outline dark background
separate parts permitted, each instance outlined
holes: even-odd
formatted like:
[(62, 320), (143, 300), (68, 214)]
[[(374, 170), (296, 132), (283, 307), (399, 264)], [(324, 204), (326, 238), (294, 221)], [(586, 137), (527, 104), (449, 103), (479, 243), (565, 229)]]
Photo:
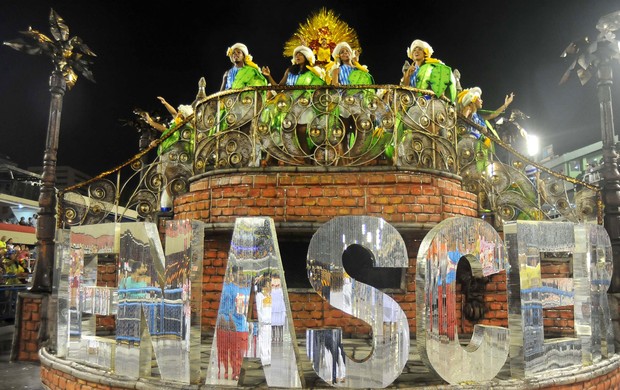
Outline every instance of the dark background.
[[(333, 10), (357, 32), (362, 49), (360, 63), (367, 64), (377, 84), (398, 84), (409, 44), (415, 39), (422, 39), (433, 45), (435, 56), (461, 72), (463, 88), (478, 86), (483, 89), (484, 108), (495, 109), (501, 105), (506, 94), (512, 91), (516, 97), (511, 108), (517, 108), (531, 117), (526, 124), (528, 132), (541, 137), (541, 146), (552, 144), (557, 155), (601, 140), (598, 102), (594, 79), (582, 87), (575, 77), (560, 87), (559, 82), (570, 61), (559, 57), (569, 42), (587, 36), (594, 40), (597, 36), (596, 23), (601, 16), (620, 9), (619, 1), (462, 1), (458, 2), (380, 1), (368, 4), (357, 1), (328, 1), (286, 2), (282, 1), (156, 2), (132, 1), (0, 1), (0, 41), (12, 40), (30, 25), (51, 37), (48, 20), (50, 8), (54, 8), (69, 26), (71, 36), (78, 35), (98, 55), (92, 68), (96, 80), (94, 84), (82, 77), (64, 99), (58, 156), (58, 165), (69, 165), (93, 175), (127, 161), (138, 149), (138, 132), (122, 124), (122, 120), (134, 119), (133, 107), (166, 113), (156, 97), (163, 96), (174, 106), (191, 103), (195, 98), (199, 77), (207, 79), (207, 93), (218, 91), (223, 74), (231, 65), (225, 54), (227, 47), (237, 42), (245, 42), (258, 65), (269, 65), (276, 79), (280, 78), (290, 61), (282, 55), (284, 43), (309, 16), (323, 7)], [(23, 168), (42, 163), (50, 100), (48, 81), (52, 66), (48, 57), (27, 55), (0, 45), (0, 154), (8, 155)], [(620, 65), (615, 63), (616, 82), (613, 93), (616, 123), (620, 113)]]

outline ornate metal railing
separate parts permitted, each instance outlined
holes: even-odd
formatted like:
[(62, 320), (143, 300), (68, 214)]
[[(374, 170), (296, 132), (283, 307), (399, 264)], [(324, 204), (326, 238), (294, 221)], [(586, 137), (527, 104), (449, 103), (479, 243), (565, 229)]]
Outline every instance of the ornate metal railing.
[[(456, 173), (456, 111), (450, 103), (412, 88), (389, 86), (306, 87), (265, 87), (223, 92), (210, 96), (196, 104), (196, 152), (194, 172), (201, 173), (211, 169), (238, 167), (253, 167), (278, 164), (291, 165), (356, 166), (369, 164), (388, 157), (386, 164), (408, 165)], [(402, 137), (394, 137), (395, 133), (400, 133)]]
[[(150, 163), (144, 159), (155, 146), (146, 148), (125, 163), (90, 180), (61, 192), (59, 205), (60, 223), (66, 226), (126, 218), (131, 209), (137, 219), (153, 220), (158, 213), (160, 200), (165, 189), (173, 196), (187, 192), (191, 176), (227, 168), (286, 166), (338, 166), (387, 165), (408, 169), (460, 175), (465, 189), (479, 195), (480, 216), (493, 215), (498, 220), (532, 219), (537, 220), (559, 217), (572, 221), (596, 218), (598, 209), (596, 188), (552, 171), (527, 159), (508, 143), (489, 134), (487, 130), (458, 115), (454, 105), (446, 99), (434, 96), (431, 91), (392, 85), (347, 86), (259, 87), (219, 92), (209, 96), (204, 95), (204, 79), (201, 79), (199, 93), (193, 105), (195, 114), (180, 125), (180, 138), (167, 151)], [(589, 196), (581, 197), (578, 204), (568, 198), (565, 183), (582, 184), (591, 192)], [(478, 139), (470, 135), (472, 127), (491, 138), (493, 147), (482, 150)], [(525, 170), (527, 166), (536, 168), (538, 175), (528, 177)]]

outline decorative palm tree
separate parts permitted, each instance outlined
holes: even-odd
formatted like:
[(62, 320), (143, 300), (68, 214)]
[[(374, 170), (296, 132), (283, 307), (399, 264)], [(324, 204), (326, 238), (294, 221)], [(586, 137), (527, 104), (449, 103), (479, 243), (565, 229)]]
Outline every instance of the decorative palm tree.
[(596, 41), (592, 42), (587, 38), (571, 43), (562, 54), (562, 57), (572, 56), (574, 59), (559, 83), (565, 82), (575, 72), (583, 86), (596, 74), (601, 121), (603, 161), (601, 193), (604, 206), (603, 224), (610, 237), (613, 253), (613, 272), (611, 284), (608, 293), (620, 293), (620, 173), (618, 169), (618, 152), (616, 146), (614, 129), (611, 88), (613, 84), (612, 62), (620, 60), (620, 42), (616, 39), (615, 32), (620, 30), (620, 10), (600, 18), (596, 26), (599, 31)]
[(54, 66), (50, 79), (51, 102), (43, 164), (42, 183), (39, 199), (39, 215), (37, 227), (37, 237), (38, 253), (31, 292), (51, 293), (53, 272), (56, 202), (55, 184), (56, 178), (56, 166), (59, 132), (63, 97), (66, 89), (71, 89), (76, 83), (78, 76), (76, 71), (80, 73), (87, 79), (94, 82), (93, 75), (89, 68), (92, 63), (90, 58), (96, 56), (78, 36), (70, 37), (68, 27), (63, 19), (51, 8), (49, 19), (50, 29), (53, 39), (29, 27), (27, 31), (19, 32), (28, 38), (29, 42), (21, 38), (3, 43), (16, 50), (33, 55), (45, 54), (51, 58)]

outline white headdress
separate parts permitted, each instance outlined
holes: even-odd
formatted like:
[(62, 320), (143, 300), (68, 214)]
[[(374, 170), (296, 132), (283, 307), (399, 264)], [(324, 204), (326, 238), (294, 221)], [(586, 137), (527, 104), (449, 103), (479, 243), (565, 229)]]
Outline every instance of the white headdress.
[(417, 39), (412, 42), (410, 46), (407, 50), (407, 54), (410, 59), (413, 59), (413, 51), (415, 47), (419, 47), (423, 49), (425, 54), (425, 57), (431, 57), (434, 52), (432, 48), (427, 42)]
[(179, 105), (178, 110), (177, 110), (183, 117), (185, 119), (192, 115), (193, 114), (193, 110), (191, 105)]
[(350, 45), (346, 42), (339, 42), (335, 47), (332, 53), (332, 57), (337, 63), (339, 58), (340, 52), (343, 48), (347, 48), (350, 52), (352, 57), (356, 57), (356, 54), (352, 49)]
[(294, 49), (293, 54), (292, 62), (294, 65), (295, 61), (295, 58), (294, 58), (297, 53), (300, 52), (305, 56), (310, 66), (314, 66), (315, 60), (315, 56), (311, 49), (309, 47), (305, 46), (301, 45), (303, 46), (298, 46)]
[(465, 107), (474, 101), (475, 101), (476, 98), (480, 99), (481, 97), (482, 92), (480, 88), (478, 87), (473, 87), (469, 89), (467, 89), (462, 91), (459, 97), (458, 102), (463, 106), (461, 107)]
[(231, 62), (234, 62), (232, 58), (232, 53), (234, 49), (238, 49), (241, 50), (246, 58), (249, 57), (250, 61), (252, 57), (249, 53), (246, 45), (241, 43), (235, 43), (235, 44), (228, 48), (226, 53), (229, 58), (230, 58)]

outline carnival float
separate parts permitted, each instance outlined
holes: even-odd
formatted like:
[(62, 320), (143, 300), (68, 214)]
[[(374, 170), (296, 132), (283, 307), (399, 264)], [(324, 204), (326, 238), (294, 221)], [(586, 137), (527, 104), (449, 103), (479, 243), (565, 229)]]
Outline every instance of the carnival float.
[[(358, 62), (362, 51), (355, 31), (330, 10), (323, 9), (308, 18), (284, 45), (283, 54), (295, 62), (281, 83), (273, 82), (269, 69), (256, 67), (245, 44), (232, 45), (228, 54), (233, 64), (219, 92), (207, 95), (205, 79), (200, 79), (195, 100), (186, 106), (168, 110), (173, 117), (157, 138), (153, 129), (163, 116), (136, 111), (135, 124), (143, 137), (142, 150), (127, 162), (59, 194), (55, 271), (59, 324), (53, 346), (40, 352), (47, 387), (60, 372), (85, 381), (73, 366), (82, 364), (91, 383), (96, 372), (105, 371), (97, 386), (123, 388), (143, 383), (170, 388), (240, 386), (381, 388), (396, 385), (414, 371), (409, 344), (426, 367), (416, 381), (425, 386), (457, 385), (461, 388), (507, 385), (538, 388), (589, 381), (574, 378), (597, 369), (606, 380), (616, 382), (618, 367), (606, 294), (612, 269), (609, 237), (601, 226), (598, 188), (554, 172), (524, 156), (523, 112), (508, 109), (512, 96), (498, 112), (482, 112), (480, 88), (460, 85), (457, 72), (433, 57), (432, 46), (418, 39), (411, 44), (400, 85), (376, 85), (368, 69)], [(365, 258), (372, 267), (395, 268), (380, 289), (368, 277), (379, 270), (360, 270)], [(542, 319), (555, 307), (570, 320), (557, 327)], [(121, 208), (137, 211), (141, 222), (124, 223)], [(266, 378), (250, 384), (245, 376), (251, 364)], [(566, 191), (576, 183), (584, 187), (576, 202)], [(63, 31), (64, 21), (52, 11), (51, 25)], [(364, 357), (355, 354), (356, 340), (365, 340)], [(115, 276), (104, 285), (100, 278), (103, 268)], [(547, 341), (545, 333), (564, 337)], [(356, 256), (346, 251), (361, 247)], [(559, 373), (549, 381), (550, 369)]]

